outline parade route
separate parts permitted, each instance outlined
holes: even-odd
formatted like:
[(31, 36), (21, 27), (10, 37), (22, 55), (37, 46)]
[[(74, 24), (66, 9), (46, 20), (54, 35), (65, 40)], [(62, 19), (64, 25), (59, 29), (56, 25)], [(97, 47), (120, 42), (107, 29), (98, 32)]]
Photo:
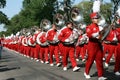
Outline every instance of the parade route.
[[(3, 48), (2, 57), (2, 59), (0, 61), (0, 80), (86, 80), (83, 74), (84, 72), (84, 68), (85, 64), (80, 61), (78, 62), (78, 66), (82, 67), (81, 68), (78, 72), (73, 72), (71, 66), (71, 64), (68, 65), (68, 71), (64, 71), (63, 72), (62, 67), (57, 67), (55, 64), (52, 68), (49, 64), (43, 64), (39, 62), (35, 62), (35, 61), (20, 55), (20, 54), (13, 51), (9, 50), (5, 48)], [(113, 72), (114, 66), (114, 62), (111, 62), (109, 68), (110, 69), (105, 69), (105, 73), (104, 71), (105, 77), (109, 78), (106, 80), (120, 80), (120, 75), (119, 77), (115, 76)], [(88, 80), (97, 80), (97, 74), (95, 64), (94, 64), (91, 69), (90, 73), (92, 76), (92, 78)]]

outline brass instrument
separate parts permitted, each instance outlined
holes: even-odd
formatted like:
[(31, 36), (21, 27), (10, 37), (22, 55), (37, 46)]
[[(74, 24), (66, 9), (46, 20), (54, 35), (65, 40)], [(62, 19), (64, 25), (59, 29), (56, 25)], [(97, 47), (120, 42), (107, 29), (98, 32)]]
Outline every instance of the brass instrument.
[(80, 24), (83, 20), (83, 16), (79, 8), (75, 7), (73, 7), (72, 9), (71, 7), (70, 13), (70, 17), (72, 21), (76, 24)]
[(52, 27), (51, 22), (47, 19), (42, 19), (41, 23), (40, 24), (40, 29), (43, 31), (47, 31)]
[[(100, 33), (100, 35), (99, 40), (102, 41), (106, 38), (112, 28), (117, 28), (118, 26), (116, 23), (117, 14), (116, 16), (115, 14), (114, 19), (111, 24), (105, 24), (103, 27), (103, 29)], [(120, 27), (120, 26), (119, 25), (119, 27)]]
[(65, 19), (63, 15), (59, 13), (58, 13), (54, 15), (53, 19), (53, 23), (58, 26), (60, 26), (60, 27), (65, 25)]

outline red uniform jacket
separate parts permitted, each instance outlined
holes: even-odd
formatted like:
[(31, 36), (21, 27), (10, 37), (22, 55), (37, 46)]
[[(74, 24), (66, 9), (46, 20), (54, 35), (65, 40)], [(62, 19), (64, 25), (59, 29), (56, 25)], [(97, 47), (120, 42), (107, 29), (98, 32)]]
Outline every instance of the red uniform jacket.
[(98, 37), (94, 37), (93, 34), (98, 33), (99, 33), (100, 30), (99, 29), (98, 25), (93, 23), (92, 24), (86, 27), (86, 31), (87, 35), (90, 39), (92, 38), (96, 38)]
[(65, 28), (62, 28), (58, 36), (58, 38), (61, 42), (65, 42), (74, 43), (75, 41), (78, 37), (78, 33), (76, 29), (72, 29), (67, 27), (63, 27)]
[(46, 33), (44, 32), (42, 32), (38, 34), (37, 39), (37, 43), (42, 46), (47, 46), (48, 44), (46, 36)]
[(49, 31), (48, 29), (47, 35), (46, 33), (47, 39), (49, 42), (55, 44), (53, 43), (58, 43), (59, 42), (58, 37), (58, 31), (54, 29), (50, 29)]
[(118, 40), (117, 37), (117, 31), (115, 30), (111, 30), (106, 38), (106, 40), (112, 42), (113, 41), (117, 41)]

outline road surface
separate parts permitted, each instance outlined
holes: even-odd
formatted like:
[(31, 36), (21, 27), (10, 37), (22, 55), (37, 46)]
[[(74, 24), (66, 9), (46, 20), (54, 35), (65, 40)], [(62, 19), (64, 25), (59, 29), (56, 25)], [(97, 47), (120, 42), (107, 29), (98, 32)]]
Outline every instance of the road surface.
[[(62, 67), (58, 67), (54, 65), (52, 68), (49, 64), (43, 64), (39, 62), (35, 62), (35, 61), (20, 55), (20, 54), (6, 48), (3, 48), (2, 55), (2, 59), (0, 61), (0, 80), (86, 80), (83, 74), (84, 73), (85, 63), (80, 62), (82, 61), (76, 62), (79, 64), (77, 65), (81, 67), (81, 69), (77, 72), (73, 72), (71, 66), (70, 62), (68, 65), (68, 69), (69, 67), (68, 71), (64, 71), (63, 72)], [(108, 79), (106, 80), (120, 80), (120, 76), (115, 76), (113, 72), (114, 66), (114, 61), (111, 61), (110, 65), (108, 69), (105, 68), (104, 76), (105, 75)], [(92, 77), (92, 78), (88, 80), (97, 80), (97, 73), (96, 68), (94, 63), (90, 72), (90, 74)]]

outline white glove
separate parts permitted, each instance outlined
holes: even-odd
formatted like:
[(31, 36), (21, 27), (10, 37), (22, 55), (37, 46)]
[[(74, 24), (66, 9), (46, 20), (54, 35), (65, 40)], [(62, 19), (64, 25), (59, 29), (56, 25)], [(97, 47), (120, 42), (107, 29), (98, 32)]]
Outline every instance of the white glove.
[(103, 27), (101, 26), (99, 26), (99, 30), (102, 31), (103, 29)]
[(93, 33), (92, 36), (93, 37), (95, 38), (99, 36), (99, 32), (95, 32), (97, 33)]
[(70, 42), (70, 40), (68, 39), (66, 39), (65, 42)]

